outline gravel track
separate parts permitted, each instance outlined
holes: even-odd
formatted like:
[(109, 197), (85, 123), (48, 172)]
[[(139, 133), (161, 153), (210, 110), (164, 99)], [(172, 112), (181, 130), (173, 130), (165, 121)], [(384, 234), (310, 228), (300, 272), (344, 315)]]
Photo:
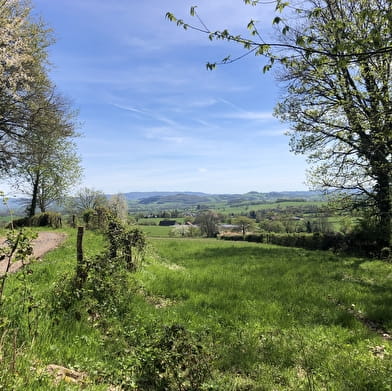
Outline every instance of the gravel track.
[[(65, 240), (67, 236), (65, 233), (49, 232), (39, 232), (38, 237), (33, 240), (33, 258), (39, 259), (48, 252), (56, 248), (62, 244)], [(18, 261), (19, 262), (13, 262), (10, 267), (9, 272), (15, 272), (23, 266), (22, 262)], [(0, 261), (0, 275), (4, 274), (6, 270), (7, 264), (7, 259), (3, 259), (5, 260)], [(4, 238), (0, 238), (0, 244), (3, 244), (5, 240)]]

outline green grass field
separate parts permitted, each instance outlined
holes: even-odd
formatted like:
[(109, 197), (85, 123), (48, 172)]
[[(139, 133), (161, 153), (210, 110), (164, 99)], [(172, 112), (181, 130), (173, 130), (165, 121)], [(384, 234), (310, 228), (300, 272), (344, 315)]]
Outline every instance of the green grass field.
[(150, 238), (153, 237), (168, 237), (170, 232), (171, 231), (173, 227), (171, 226), (167, 227), (163, 226), (153, 226), (142, 225), (137, 227), (146, 233), (145, 234)]
[(234, 206), (225, 206), (217, 208), (216, 210), (219, 211), (230, 214), (230, 213), (239, 214), (245, 214), (250, 211), (264, 210), (273, 209), (281, 209), (283, 210), (287, 208), (293, 207), (297, 207), (314, 206), (321, 207), (326, 205), (326, 202), (320, 201), (306, 201), (302, 202), (288, 201), (283, 202), (263, 203), (252, 205), (253, 204), (248, 205)]
[(305, 380), (313, 384), (312, 389), (350, 390), (355, 389), (391, 389), (392, 373), (387, 373), (387, 368), (391, 369), (391, 357), (379, 359), (374, 355), (377, 346), (388, 346), (385, 350), (390, 351), (391, 345), (354, 317), (355, 312), (381, 324), (388, 330), (392, 330), (392, 266), (384, 263), (353, 258), (342, 258), (326, 252), (316, 252), (242, 243), (224, 243), (212, 240), (175, 241), (153, 240), (161, 262), (155, 262), (140, 273), (146, 290), (153, 296), (164, 298), (174, 304), (158, 310), (163, 323), (181, 323), (198, 332), (208, 330), (214, 337), (217, 347), (219, 371), (224, 374), (228, 373), (234, 388), (238, 376), (253, 389), (306, 389)]
[[(63, 247), (47, 255), (43, 261), (32, 266), (32, 271), (23, 278), (21, 274), (12, 276), (7, 282), (0, 329), (0, 371), (9, 390), (77, 390), (106, 390), (117, 385), (124, 390), (237, 391), (286, 390), (359, 390), (390, 391), (392, 382), (392, 343), (381, 334), (392, 330), (392, 265), (384, 262), (338, 256), (328, 252), (318, 252), (248, 243), (200, 239), (151, 239), (146, 263), (138, 272), (125, 276), (114, 273), (105, 277), (106, 285), (97, 280), (98, 287), (94, 297), (87, 290), (80, 298), (77, 292), (67, 289), (66, 282), (75, 270), (75, 231), (67, 230), (69, 238)], [(44, 371), (47, 364), (56, 364), (86, 372), (88, 380), (82, 385), (62, 382), (55, 386), (51, 377)], [(87, 230), (85, 238), (85, 254), (91, 258), (102, 249), (104, 243), (101, 237)], [(208, 376), (201, 387), (190, 388), (188, 380), (192, 373), (199, 371), (204, 359), (208, 365)], [(171, 337), (167, 340), (167, 330), (181, 330), (182, 326), (191, 337)], [(172, 379), (176, 370), (184, 376), (181, 385)], [(153, 386), (147, 380), (155, 377), (160, 383)], [(368, 327), (372, 320), (379, 330)], [(198, 357), (201, 348), (206, 355)], [(159, 372), (165, 363), (165, 372)], [(184, 368), (183, 358), (189, 368)]]

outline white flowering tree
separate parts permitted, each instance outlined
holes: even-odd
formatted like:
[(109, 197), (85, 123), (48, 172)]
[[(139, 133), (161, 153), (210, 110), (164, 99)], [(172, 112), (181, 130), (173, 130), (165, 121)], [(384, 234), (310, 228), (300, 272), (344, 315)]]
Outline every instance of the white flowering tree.
[(24, 0), (0, 0), (0, 7), (0, 170), (3, 172), (8, 170), (15, 158), (14, 152), (18, 149), (18, 144), (28, 132), (28, 103), (38, 90), (49, 82), (46, 76), (47, 56), (46, 49), (51, 40), (49, 31), (42, 22), (33, 20), (31, 16), (31, 10), (29, 2)]

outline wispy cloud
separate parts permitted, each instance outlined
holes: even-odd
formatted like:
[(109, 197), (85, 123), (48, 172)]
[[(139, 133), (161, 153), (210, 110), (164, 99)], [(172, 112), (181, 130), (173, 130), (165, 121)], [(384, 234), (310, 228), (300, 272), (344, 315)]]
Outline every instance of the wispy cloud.
[[(218, 60), (235, 51), (242, 53), (242, 48), (222, 42), (210, 42), (206, 35), (193, 31), (185, 31), (164, 18), (165, 12), (170, 11), (180, 18), (197, 23), (197, 19), (188, 15), (194, 0), (137, 1), (121, 0), (70, 0), (64, 1), (34, 0), (35, 5), (55, 31), (60, 43), (52, 48), (52, 59), (56, 66), (52, 74), (60, 89), (77, 101), (84, 126), (85, 139), (78, 141), (86, 174), (86, 185), (110, 192), (137, 190), (198, 190), (215, 192), (261, 190), (266, 183), (272, 191), (287, 176), (293, 181), (301, 174), (302, 161), (298, 165), (288, 154), (287, 138), (281, 136), (285, 129), (272, 116), (273, 99), (276, 89), (271, 75), (259, 75), (260, 58), (249, 57), (235, 64), (219, 68), (214, 72), (206, 72), (204, 64), (208, 61)], [(275, 5), (246, 6), (238, 1), (215, 0), (199, 2), (198, 14), (212, 30), (227, 28), (234, 33), (246, 33), (246, 25), (250, 18), (262, 20), (262, 29), (271, 23), (270, 9)]]

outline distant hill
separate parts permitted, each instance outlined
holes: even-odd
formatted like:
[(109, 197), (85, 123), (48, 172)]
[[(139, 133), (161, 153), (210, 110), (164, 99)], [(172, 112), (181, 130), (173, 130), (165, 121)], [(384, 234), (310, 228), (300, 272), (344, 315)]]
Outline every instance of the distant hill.
[[(294, 191), (272, 192), (264, 193), (253, 191), (243, 194), (209, 194), (201, 192), (133, 192), (123, 193), (128, 202), (130, 213), (147, 212), (153, 212), (176, 209), (180, 210), (201, 209), (220, 209), (242, 207), (250, 207), (262, 204), (269, 203), (291, 201), (301, 202), (314, 201), (320, 201), (324, 199), (323, 193), (312, 191)], [(26, 202), (27, 201), (21, 198), (9, 199), (8, 206), (17, 214), (23, 214)], [(0, 205), (0, 214), (8, 214), (5, 206)], [(106, 197), (110, 198), (109, 193)]]
[(169, 203), (180, 204), (193, 205), (201, 203), (210, 202), (211, 198), (206, 195), (200, 195), (185, 193), (179, 193), (177, 194), (173, 194), (160, 196), (156, 195), (156, 196), (144, 198), (139, 201), (142, 204), (148, 204), (153, 203), (162, 204)]
[(176, 192), (129, 193), (123, 194), (128, 198), (130, 213), (143, 212), (153, 212), (176, 209), (180, 210), (199, 209), (212, 209), (221, 210), (226, 208), (245, 207), (249, 207), (269, 203), (290, 201), (295, 202), (320, 201), (324, 199), (321, 192), (307, 191), (293, 191), (261, 193), (254, 191), (243, 194), (211, 194), (192, 192)]
[(154, 199), (152, 198), (156, 197), (175, 196), (181, 194), (199, 196), (204, 196), (208, 195), (206, 193), (198, 192), (162, 192), (156, 191), (158, 192), (134, 192), (122, 193), (123, 197), (124, 195), (127, 200), (140, 200), (148, 198)]

